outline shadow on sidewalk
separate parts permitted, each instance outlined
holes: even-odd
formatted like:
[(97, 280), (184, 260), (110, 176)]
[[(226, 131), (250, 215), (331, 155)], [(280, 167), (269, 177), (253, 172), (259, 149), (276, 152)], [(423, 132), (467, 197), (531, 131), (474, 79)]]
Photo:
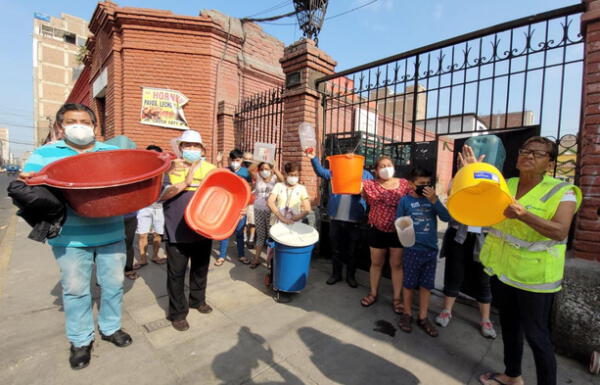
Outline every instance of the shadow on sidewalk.
[[(365, 308), (360, 306), (360, 299), (367, 293), (367, 287), (361, 286), (357, 289), (351, 288), (344, 282), (334, 285), (326, 285), (325, 281), (329, 273), (330, 265), (316, 258), (312, 264), (306, 287), (300, 293), (291, 295), (291, 302), (280, 305), (297, 307), (308, 312), (318, 313), (347, 326), (369, 337), (392, 345), (395, 349), (424, 362), (428, 362), (435, 358), (436, 369), (464, 383), (469, 382), (473, 372), (486, 371), (483, 359), (489, 351), (493, 342), (480, 336), (477, 329), (472, 326), (477, 325), (478, 312), (474, 309), (469, 309), (454, 320), (450, 327), (440, 329), (440, 337), (433, 339), (413, 324), (414, 330), (409, 334), (399, 332), (392, 338), (375, 330), (377, 322), (384, 321), (393, 325), (397, 324), (398, 316), (392, 312), (391, 293), (391, 282), (387, 279), (382, 278), (379, 301), (371, 307)], [(231, 279), (244, 281), (270, 297), (273, 293), (264, 287), (263, 279), (266, 269), (262, 267), (253, 271), (244, 265), (237, 265), (230, 270)], [(318, 366), (324, 352), (314, 351), (315, 363), (325, 374), (343, 376), (342, 370), (329, 373), (330, 367)], [(430, 305), (429, 317), (432, 321), (442, 305), (434, 303)], [(361, 349), (355, 345), (342, 346), (342, 342), (324, 334), (323, 338), (331, 339), (343, 349)], [(301, 337), (306, 339), (321, 331), (303, 329)], [(358, 384), (349, 375), (348, 378), (334, 380), (345, 384)], [(401, 371), (394, 363), (385, 360), (381, 363), (389, 372), (392, 366)], [(363, 285), (368, 284), (368, 275), (364, 274), (359, 281)], [(371, 353), (367, 351), (361, 352), (357, 350), (356, 354), (365, 356)], [(341, 362), (332, 362), (332, 367), (343, 366)], [(347, 367), (352, 367), (354, 360), (348, 354), (350, 361)], [(414, 310), (419, 306), (415, 299)], [(362, 383), (378, 383), (369, 380)], [(409, 375), (406, 383), (411, 384)], [(333, 349), (330, 354), (337, 355)]]
[[(231, 365), (236, 365), (236, 374), (241, 374), (238, 378), (244, 378), (243, 384), (278, 385), (305, 385), (301, 380), (285, 368), (281, 366), (274, 361), (274, 354), (271, 348), (262, 336), (252, 332), (248, 327), (244, 326), (238, 332), (238, 342), (229, 350), (216, 356), (213, 361), (211, 366), (214, 373), (225, 384), (231, 383)], [(251, 376), (252, 370), (258, 368), (260, 360), (268, 365), (283, 378), (283, 381), (254, 382)], [(256, 342), (260, 343), (260, 350), (256, 353)], [(241, 361), (239, 357), (246, 357)]]
[[(297, 331), (302, 340), (311, 351), (310, 359), (317, 368), (329, 379), (333, 382), (346, 385), (381, 384), (379, 385), (391, 384), (414, 385), (420, 384), (418, 378), (410, 372), (385, 359), (355, 345), (343, 342), (336, 338), (309, 327), (303, 327)], [(319, 341), (319, 344), (311, 344), (311, 341)]]

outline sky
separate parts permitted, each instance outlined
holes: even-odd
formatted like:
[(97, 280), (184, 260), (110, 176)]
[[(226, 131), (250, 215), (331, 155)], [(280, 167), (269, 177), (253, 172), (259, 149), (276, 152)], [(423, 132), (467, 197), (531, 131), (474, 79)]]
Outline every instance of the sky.
[[(337, 61), (339, 71), (503, 22), (578, 3), (578, 0), (428, 0), (411, 1), (405, 0), (330, 0), (327, 15), (332, 19), (326, 20), (319, 36), (319, 46)], [(0, 127), (9, 127), (12, 152), (17, 156), (33, 148), (32, 75), (32, 34), (33, 12), (39, 12), (58, 17), (64, 12), (89, 20), (98, 1), (88, 0), (12, 0), (0, 0), (3, 19), (0, 28), (0, 82), (3, 92), (0, 92)], [(196, 15), (203, 9), (215, 9), (236, 17), (264, 17), (286, 13), (293, 10), (292, 0), (175, 0), (115, 0), (117, 5), (172, 10), (175, 14)], [(280, 39), (287, 45), (299, 39), (302, 35), (295, 23), (295, 18), (288, 18), (271, 23), (261, 23), (266, 32)]]

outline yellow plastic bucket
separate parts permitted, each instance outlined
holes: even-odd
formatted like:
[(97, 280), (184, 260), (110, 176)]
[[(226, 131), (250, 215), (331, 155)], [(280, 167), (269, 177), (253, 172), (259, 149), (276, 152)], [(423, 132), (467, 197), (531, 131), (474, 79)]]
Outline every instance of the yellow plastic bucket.
[(498, 223), (505, 219), (504, 210), (514, 201), (510, 193), (505, 179), (497, 168), (487, 163), (478, 162), (469, 164), (465, 166), (457, 172), (454, 178), (447, 206), (450, 213), (454, 219), (463, 224), (471, 226), (490, 226)]
[(332, 192), (335, 194), (360, 194), (364, 163), (364, 156), (353, 154), (343, 154), (339, 155), (334, 155), (327, 158), (330, 164)]

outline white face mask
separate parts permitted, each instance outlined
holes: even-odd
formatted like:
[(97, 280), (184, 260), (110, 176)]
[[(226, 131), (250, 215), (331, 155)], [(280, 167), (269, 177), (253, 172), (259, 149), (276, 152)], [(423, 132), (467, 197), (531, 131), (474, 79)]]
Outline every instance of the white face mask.
[(82, 146), (91, 144), (95, 140), (95, 136), (93, 128), (87, 125), (81, 124), (71, 124), (69, 125), (63, 126), (65, 138), (70, 142)]
[(271, 171), (269, 170), (261, 170), (260, 173), (261, 177), (265, 179), (269, 178), (271, 175)]
[(378, 174), (381, 179), (387, 180), (393, 177), (394, 175), (395, 170), (394, 167), (385, 167), (380, 169), (379, 168)]
[(234, 170), (238, 170), (241, 166), (241, 162), (237, 161), (231, 163), (231, 168)]
[(295, 176), (288, 176), (286, 179), (287, 183), (292, 186), (298, 183), (299, 179), (299, 177)]

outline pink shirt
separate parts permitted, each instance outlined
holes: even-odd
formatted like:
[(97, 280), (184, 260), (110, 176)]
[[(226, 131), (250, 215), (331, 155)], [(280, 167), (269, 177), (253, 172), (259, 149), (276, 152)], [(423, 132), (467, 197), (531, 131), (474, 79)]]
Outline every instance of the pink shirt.
[(396, 217), (396, 212), (400, 199), (405, 195), (409, 193), (412, 189), (409, 183), (406, 179), (400, 178), (398, 187), (394, 189), (387, 189), (383, 187), (375, 180), (363, 180), (363, 190), (365, 193), (367, 202), (370, 207), (368, 219), (368, 223), (374, 226), (380, 231), (389, 232), (395, 231), (394, 226), (394, 221)]

